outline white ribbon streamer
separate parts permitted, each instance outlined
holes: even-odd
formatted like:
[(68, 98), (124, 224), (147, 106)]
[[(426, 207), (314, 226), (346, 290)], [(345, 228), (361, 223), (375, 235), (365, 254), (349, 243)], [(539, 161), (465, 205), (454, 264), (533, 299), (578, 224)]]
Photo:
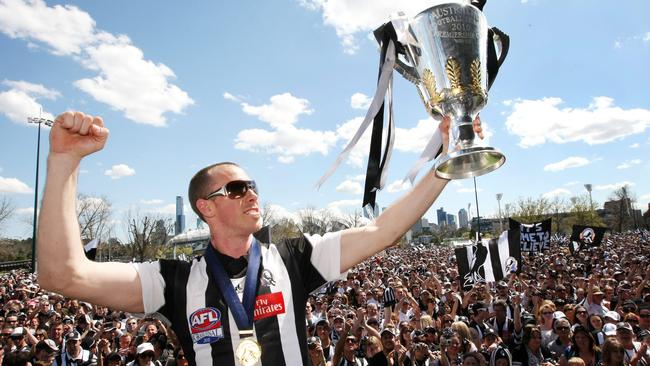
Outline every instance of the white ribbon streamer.
[(336, 160), (328, 170), (319, 180), (315, 185), (318, 190), (322, 185), (334, 172), (355, 146), (377, 114), (383, 102), (392, 77), (392, 73), (395, 62), (395, 46), (393, 41), (389, 39), (389, 43), (386, 54), (385, 61), (382, 67), (377, 89), (364, 120), (355, 134), (344, 149), (338, 156)]
[(432, 160), (435, 156), (435, 155), (442, 145), (442, 136), (439, 128), (437, 128), (418, 159), (409, 171), (403, 181), (404, 182), (409, 181), (413, 186), (415, 178), (421, 169), (424, 164)]

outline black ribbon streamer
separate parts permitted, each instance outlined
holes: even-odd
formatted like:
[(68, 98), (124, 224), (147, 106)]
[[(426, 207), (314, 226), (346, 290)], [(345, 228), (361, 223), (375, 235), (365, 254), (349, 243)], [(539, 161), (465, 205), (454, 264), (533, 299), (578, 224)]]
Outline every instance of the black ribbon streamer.
[[(382, 174), (387, 168), (387, 164), (392, 147), (392, 135), (394, 132), (394, 123), (391, 102), (389, 102), (387, 140), (383, 155), (382, 154), (382, 138), (384, 125), (385, 101), (374, 118), (371, 135), (371, 142), (367, 167), (363, 200), (362, 207), (370, 209), (371, 213), (365, 212), (368, 216), (376, 214), (378, 210), (376, 203), (376, 193), (381, 187), (381, 180)], [(389, 42), (392, 40), (396, 47), (395, 54), (399, 52), (396, 32), (390, 21), (375, 31), (375, 36), (381, 46), (378, 80), (381, 75), (381, 71), (386, 58)], [(389, 87), (387, 97), (392, 102), (392, 88)]]

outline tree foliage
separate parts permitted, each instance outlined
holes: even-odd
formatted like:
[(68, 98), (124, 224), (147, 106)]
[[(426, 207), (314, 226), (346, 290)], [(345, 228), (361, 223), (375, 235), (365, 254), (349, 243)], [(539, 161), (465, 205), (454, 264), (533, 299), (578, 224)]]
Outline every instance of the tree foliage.
[(138, 211), (129, 210), (125, 216), (126, 230), (128, 238), (128, 244), (131, 250), (131, 256), (138, 261), (143, 261), (158, 258), (162, 255), (161, 249), (169, 238), (174, 226), (174, 222), (172, 219), (153, 214), (143, 214)]
[(4, 223), (10, 219), (13, 214), (15, 209), (11, 201), (8, 197), (4, 196), (0, 200), (0, 229), (2, 229)]
[(612, 229), (620, 232), (635, 228), (639, 225), (634, 205), (636, 202), (636, 196), (628, 185), (625, 185), (615, 190), (610, 197), (610, 200), (615, 201), (610, 204), (607, 214), (608, 222)]
[(77, 197), (77, 217), (79, 222), (81, 238), (87, 241), (92, 240), (96, 238), (101, 239), (107, 232), (112, 212), (112, 204), (104, 197), (98, 198), (79, 193)]
[[(595, 209), (592, 208), (592, 204), (588, 194), (573, 196), (568, 200), (557, 197), (553, 199), (543, 197), (535, 198), (519, 198), (518, 201), (512, 204), (505, 204), (504, 217), (511, 217), (520, 222), (526, 223), (539, 222), (546, 219), (551, 218), (553, 230), (557, 232), (570, 233), (573, 225), (586, 225), (603, 226), (605, 225), (601, 217), (597, 215)], [(593, 207), (598, 205), (594, 202)]]

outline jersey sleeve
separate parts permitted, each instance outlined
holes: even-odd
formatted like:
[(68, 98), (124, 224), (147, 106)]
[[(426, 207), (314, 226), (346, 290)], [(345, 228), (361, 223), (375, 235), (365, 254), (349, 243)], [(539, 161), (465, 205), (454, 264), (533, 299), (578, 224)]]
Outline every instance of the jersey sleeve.
[(288, 250), (288, 261), (293, 262), (292, 266), (296, 266), (297, 275), (301, 278), (305, 291), (308, 293), (316, 289), (325, 283), (341, 277), (340, 266), (340, 232), (335, 232), (322, 235), (310, 235), (306, 234), (301, 237), (285, 241), (283, 246)]
[(341, 277), (340, 265), (341, 259), (341, 234), (339, 230), (338, 232), (327, 233), (323, 236), (317, 235), (305, 235), (306, 238), (311, 245), (312, 249), (310, 260), (311, 263), (326, 281), (330, 281), (335, 280)]
[(165, 280), (161, 273), (161, 268), (159, 260), (154, 262), (132, 263), (139, 275), (142, 289), (142, 296), (145, 313), (152, 313), (157, 311), (165, 305)]

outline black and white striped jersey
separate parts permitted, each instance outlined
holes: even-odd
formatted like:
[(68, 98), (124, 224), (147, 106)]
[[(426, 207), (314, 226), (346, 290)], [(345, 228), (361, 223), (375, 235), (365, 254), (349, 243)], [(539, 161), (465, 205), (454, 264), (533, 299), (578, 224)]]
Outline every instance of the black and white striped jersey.
[[(308, 363), (305, 322), (305, 306), (308, 294), (326, 282), (340, 277), (340, 232), (323, 235), (305, 236), (287, 241), (279, 245), (261, 243), (262, 261), (258, 277), (254, 314), (254, 334), (263, 349), (259, 365), (299, 365)], [(136, 264), (143, 289), (142, 293), (145, 312), (160, 312), (172, 322), (172, 327), (178, 336), (190, 364), (203, 365), (237, 365), (233, 354), (240, 342), (237, 326), (203, 257), (198, 257), (190, 262), (170, 260)], [(231, 279), (235, 289), (244, 278)]]

